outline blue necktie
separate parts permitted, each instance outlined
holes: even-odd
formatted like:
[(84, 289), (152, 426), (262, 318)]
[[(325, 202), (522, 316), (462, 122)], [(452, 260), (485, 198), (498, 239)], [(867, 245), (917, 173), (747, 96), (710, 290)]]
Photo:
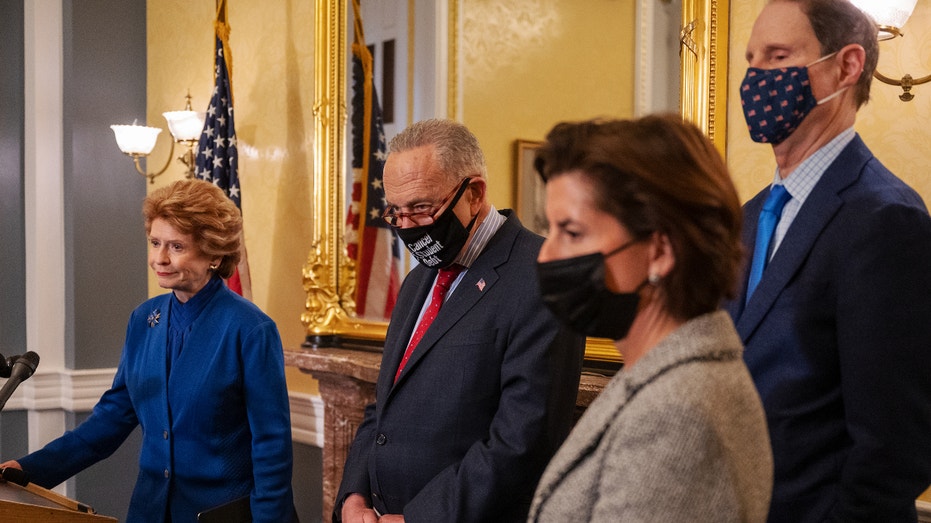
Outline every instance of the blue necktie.
[(774, 185), (762, 208), (759, 218), (754, 252), (749, 277), (747, 291), (747, 301), (750, 297), (759, 283), (764, 269), (767, 263), (769, 250), (776, 226), (779, 220), (785, 205), (791, 197), (783, 185)]

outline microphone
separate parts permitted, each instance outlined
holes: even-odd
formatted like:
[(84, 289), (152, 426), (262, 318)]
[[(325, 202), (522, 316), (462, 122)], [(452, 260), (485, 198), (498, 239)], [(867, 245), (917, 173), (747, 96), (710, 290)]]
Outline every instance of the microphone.
[(36, 369), (39, 362), (39, 357), (35, 352), (29, 351), (15, 360), (12, 365), (9, 378), (0, 390), (0, 410), (2, 410), (9, 398), (20, 383), (32, 376)]
[(24, 487), (29, 483), (28, 477), (24, 471), (10, 467), (5, 467), (0, 470), (0, 478), (5, 481), (17, 484)]

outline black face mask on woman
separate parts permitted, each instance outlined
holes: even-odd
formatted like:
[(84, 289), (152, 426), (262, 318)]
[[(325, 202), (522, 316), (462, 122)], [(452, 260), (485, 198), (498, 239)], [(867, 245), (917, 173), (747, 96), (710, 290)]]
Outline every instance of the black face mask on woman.
[(538, 263), (537, 270), (543, 301), (560, 321), (578, 333), (589, 336), (619, 340), (626, 336), (636, 316), (640, 298), (639, 292), (647, 283), (647, 279), (631, 293), (616, 293), (607, 289), (605, 280), (606, 270), (605, 259), (622, 251), (637, 242), (631, 241), (606, 254), (600, 252), (547, 262)]
[(430, 268), (444, 268), (452, 264), (468, 239), (470, 231), (478, 215), (474, 216), (466, 228), (462, 225), (453, 210), (464, 192), (469, 185), (470, 179), (465, 179), (463, 183), (443, 213), (437, 217), (432, 224), (408, 228), (396, 228), (395, 231), (408, 249), (418, 262)]

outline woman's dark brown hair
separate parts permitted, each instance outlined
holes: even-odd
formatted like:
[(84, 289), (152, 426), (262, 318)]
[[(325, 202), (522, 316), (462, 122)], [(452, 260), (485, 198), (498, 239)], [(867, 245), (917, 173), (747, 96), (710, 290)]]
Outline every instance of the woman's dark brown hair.
[(230, 278), (241, 258), (241, 243), (242, 221), (240, 210), (219, 188), (206, 181), (191, 179), (177, 181), (170, 185), (156, 190), (147, 196), (143, 203), (143, 212), (146, 234), (150, 233), (152, 221), (157, 218), (163, 219), (180, 233), (192, 235), (199, 250), (208, 257), (220, 257), (221, 261), (215, 272), (222, 278)]
[(742, 215), (738, 196), (721, 156), (699, 129), (675, 115), (656, 115), (634, 120), (596, 120), (574, 123), (560, 123), (551, 129), (533, 164), (545, 182), (569, 172), (578, 173), (592, 184), (594, 201), (598, 210), (612, 215), (637, 239), (646, 240), (654, 231), (668, 235), (675, 255), (675, 267), (658, 285), (668, 313), (680, 319), (688, 319), (717, 309), (724, 298), (734, 298), (743, 253), (740, 237)]

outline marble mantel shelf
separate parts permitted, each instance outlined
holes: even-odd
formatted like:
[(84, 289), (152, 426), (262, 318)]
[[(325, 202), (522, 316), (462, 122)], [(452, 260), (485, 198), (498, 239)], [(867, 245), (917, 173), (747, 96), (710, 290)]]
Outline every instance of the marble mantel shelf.
[(377, 380), (382, 354), (380, 352), (334, 348), (321, 348), (317, 349), (288, 349), (284, 351), (285, 364), (309, 373), (326, 373), (339, 375), (374, 384)]

